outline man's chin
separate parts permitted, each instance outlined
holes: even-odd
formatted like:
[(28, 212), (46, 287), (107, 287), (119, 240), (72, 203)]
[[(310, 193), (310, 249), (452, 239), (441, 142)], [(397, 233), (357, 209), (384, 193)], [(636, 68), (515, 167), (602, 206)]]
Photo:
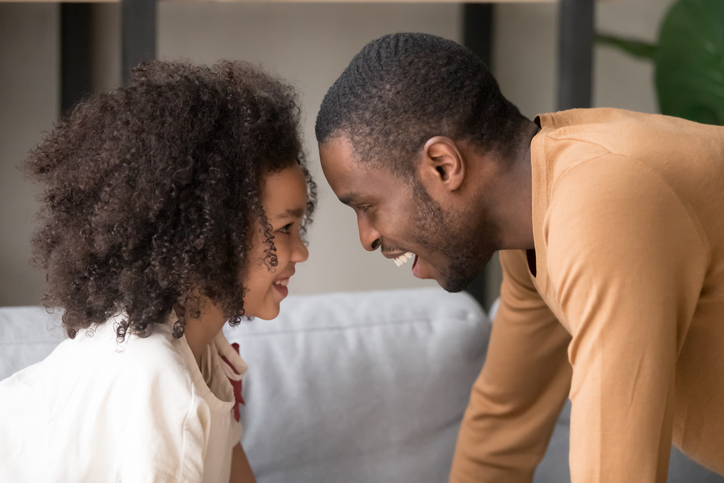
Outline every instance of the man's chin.
[(457, 283), (459, 282), (452, 283), (447, 281), (444, 283), (439, 283), (441, 287), (445, 290), (450, 293), (457, 293), (463, 291), (470, 283)]
[(467, 288), (484, 269), (492, 255), (477, 263), (472, 262), (465, 264), (461, 263), (453, 264), (446, 270), (442, 276), (436, 278), (436, 280), (441, 287), (448, 292), (455, 293), (462, 291)]
[(463, 291), (475, 278), (477, 274), (472, 275), (457, 273), (451, 273), (441, 281), (442, 280), (436, 279), (436, 280), (441, 287), (448, 292), (453, 293), (457, 293)]

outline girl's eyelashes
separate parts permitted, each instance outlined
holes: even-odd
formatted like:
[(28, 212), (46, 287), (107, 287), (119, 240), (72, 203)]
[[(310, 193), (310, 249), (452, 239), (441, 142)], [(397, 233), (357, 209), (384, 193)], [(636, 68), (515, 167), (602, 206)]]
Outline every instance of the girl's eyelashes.
[(282, 227), (278, 230), (279, 232), (285, 234), (289, 234), (292, 227), (294, 223), (292, 222), (293, 223), (288, 223), (288, 224)]

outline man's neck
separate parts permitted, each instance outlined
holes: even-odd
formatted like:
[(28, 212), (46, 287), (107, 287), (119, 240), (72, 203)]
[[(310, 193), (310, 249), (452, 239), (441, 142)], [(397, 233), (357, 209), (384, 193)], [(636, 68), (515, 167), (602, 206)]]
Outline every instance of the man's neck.
[(532, 220), (532, 184), (531, 141), (540, 129), (535, 123), (529, 122), (521, 136), (521, 141), (512, 156), (511, 165), (502, 173), (498, 182), (499, 189), (495, 193), (496, 198), (495, 203), (501, 231), (501, 249), (534, 249), (534, 242)]

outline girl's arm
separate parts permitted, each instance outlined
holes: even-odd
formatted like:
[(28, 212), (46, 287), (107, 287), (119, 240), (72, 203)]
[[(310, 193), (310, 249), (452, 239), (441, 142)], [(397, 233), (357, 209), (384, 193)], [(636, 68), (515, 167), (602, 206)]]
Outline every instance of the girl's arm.
[(230, 483), (257, 483), (248, 461), (245, 453), (240, 443), (233, 448), (231, 470)]

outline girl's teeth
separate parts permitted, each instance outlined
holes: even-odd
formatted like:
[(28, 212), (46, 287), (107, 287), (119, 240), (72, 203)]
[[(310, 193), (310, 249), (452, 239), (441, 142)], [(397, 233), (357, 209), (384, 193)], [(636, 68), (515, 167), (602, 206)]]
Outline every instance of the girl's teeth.
[(281, 286), (287, 286), (288, 284), (288, 279), (284, 280), (275, 282), (274, 283)]

